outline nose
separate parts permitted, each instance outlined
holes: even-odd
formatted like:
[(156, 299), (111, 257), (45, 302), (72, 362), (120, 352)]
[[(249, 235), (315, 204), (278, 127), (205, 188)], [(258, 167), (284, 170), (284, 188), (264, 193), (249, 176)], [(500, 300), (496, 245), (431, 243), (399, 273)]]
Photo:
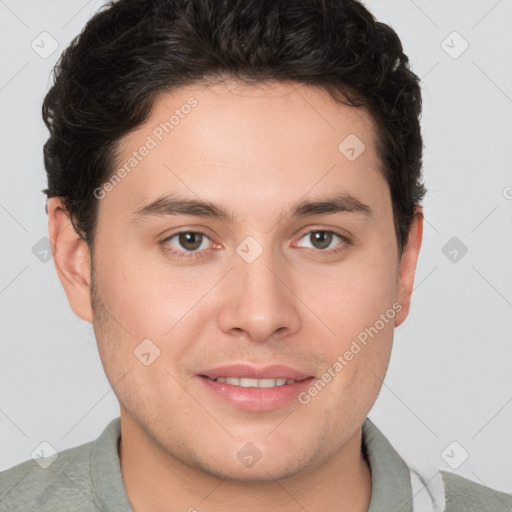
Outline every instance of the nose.
[(251, 341), (263, 342), (272, 338), (279, 338), (297, 332), (301, 327), (300, 306), (300, 300), (293, 292), (293, 280), (290, 270), (286, 268), (286, 262), (281, 262), (279, 267), (270, 251), (264, 251), (255, 262), (249, 263), (235, 255), (234, 267), (223, 284), (222, 303), (218, 319), (220, 329), (224, 332), (240, 337), (245, 337)]

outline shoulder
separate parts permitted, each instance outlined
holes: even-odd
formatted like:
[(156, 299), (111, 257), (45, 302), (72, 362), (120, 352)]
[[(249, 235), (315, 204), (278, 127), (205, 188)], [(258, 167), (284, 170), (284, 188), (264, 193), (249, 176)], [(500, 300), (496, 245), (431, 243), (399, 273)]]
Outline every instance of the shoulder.
[(7, 512), (34, 510), (42, 511), (79, 510), (98, 510), (95, 504), (94, 493), (90, 477), (91, 451), (94, 441), (79, 446), (65, 450), (57, 454), (57, 458), (53, 459), (49, 457), (36, 460), (28, 460), (0, 473), (0, 512)]
[(497, 512), (508, 512), (512, 511), (512, 495), (498, 491), (472, 481), (461, 476), (450, 472), (441, 471), (442, 476), (445, 488), (446, 502), (446, 512), (480, 512), (483, 510), (491, 510)]

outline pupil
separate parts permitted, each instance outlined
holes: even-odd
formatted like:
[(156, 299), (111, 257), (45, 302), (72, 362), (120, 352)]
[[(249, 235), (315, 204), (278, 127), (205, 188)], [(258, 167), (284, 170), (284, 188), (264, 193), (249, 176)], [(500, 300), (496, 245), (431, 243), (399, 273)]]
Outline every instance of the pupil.
[(312, 242), (315, 247), (321, 249), (327, 248), (330, 244), (332, 240), (332, 233), (331, 233), (324, 231), (319, 231), (311, 234), (313, 238)]
[(182, 233), (179, 237), (179, 241), (182, 247), (188, 250), (194, 250), (201, 246), (202, 236), (200, 233)]

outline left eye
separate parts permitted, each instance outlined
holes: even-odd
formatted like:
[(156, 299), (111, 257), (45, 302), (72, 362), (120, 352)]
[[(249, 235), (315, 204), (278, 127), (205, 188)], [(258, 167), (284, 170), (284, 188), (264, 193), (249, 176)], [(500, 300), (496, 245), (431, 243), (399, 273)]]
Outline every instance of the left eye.
[(206, 249), (208, 245), (206, 241), (211, 240), (204, 233), (198, 232), (189, 231), (177, 233), (169, 237), (166, 241), (170, 245), (179, 251), (184, 250), (188, 252), (193, 252), (197, 251), (201, 249)]
[(331, 231), (323, 230), (318, 230), (314, 231), (311, 231), (303, 235), (301, 239), (305, 239), (312, 244), (309, 246), (305, 246), (315, 249), (328, 249), (333, 241), (336, 242), (336, 240), (341, 241), (345, 240), (341, 236)]

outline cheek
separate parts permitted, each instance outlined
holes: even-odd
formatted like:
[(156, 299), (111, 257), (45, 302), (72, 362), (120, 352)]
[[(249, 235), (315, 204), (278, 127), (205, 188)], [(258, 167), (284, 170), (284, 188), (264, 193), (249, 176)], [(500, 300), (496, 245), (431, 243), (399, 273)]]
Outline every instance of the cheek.
[[(361, 333), (377, 324), (377, 328), (388, 336), (392, 335), (392, 328), (397, 309), (392, 307), (396, 299), (396, 270), (391, 264), (386, 267), (381, 263), (368, 262), (367, 264), (352, 265), (337, 269), (330, 273), (329, 277), (316, 280), (316, 285), (311, 282), (303, 284), (302, 296), (308, 297), (308, 304), (324, 322), (329, 329), (332, 338), (336, 340), (337, 348), (341, 348)], [(381, 315), (386, 315), (384, 325), (381, 319)]]
[(317, 321), (316, 331), (323, 329), (326, 333), (322, 343), (322, 349), (326, 363), (324, 378), (330, 382), (326, 387), (325, 399), (337, 402), (342, 401), (347, 407), (344, 414), (352, 414), (371, 407), (381, 386), (389, 361), (392, 345), (395, 319), (401, 307), (396, 304), (396, 266), (393, 259), (393, 251), (388, 251), (387, 262), (383, 260), (387, 252), (375, 250), (376, 257), (353, 258), (352, 263), (330, 272), (329, 278), (323, 277), (314, 281), (309, 281), (309, 289), (304, 283), (303, 296), (309, 296), (311, 301), (308, 305), (315, 311), (329, 329), (325, 328)]
[[(170, 402), (177, 404), (186, 399), (183, 389), (177, 380), (182, 381), (177, 371), (177, 363), (184, 358), (190, 344), (188, 340), (194, 335), (186, 314), (192, 301), (197, 302), (194, 291), (189, 288), (185, 294), (178, 294), (167, 286), (166, 281), (149, 272), (120, 272), (112, 268), (110, 273), (104, 268), (97, 275), (96, 311), (94, 328), (101, 360), (106, 375), (118, 398), (125, 408), (140, 415), (151, 404), (159, 404), (157, 394), (168, 397)], [(117, 260), (121, 268), (130, 268), (130, 262)], [(188, 336), (183, 335), (183, 328), (187, 329)]]
[(158, 255), (149, 257), (145, 254), (128, 256), (112, 255), (104, 260), (105, 265), (98, 280), (101, 284), (102, 294), (111, 309), (112, 315), (131, 337), (136, 339), (153, 338), (160, 340), (172, 336), (185, 318), (189, 321), (200, 308), (201, 301), (218, 279), (218, 272), (213, 269), (192, 269), (192, 267), (166, 265), (163, 256)]

